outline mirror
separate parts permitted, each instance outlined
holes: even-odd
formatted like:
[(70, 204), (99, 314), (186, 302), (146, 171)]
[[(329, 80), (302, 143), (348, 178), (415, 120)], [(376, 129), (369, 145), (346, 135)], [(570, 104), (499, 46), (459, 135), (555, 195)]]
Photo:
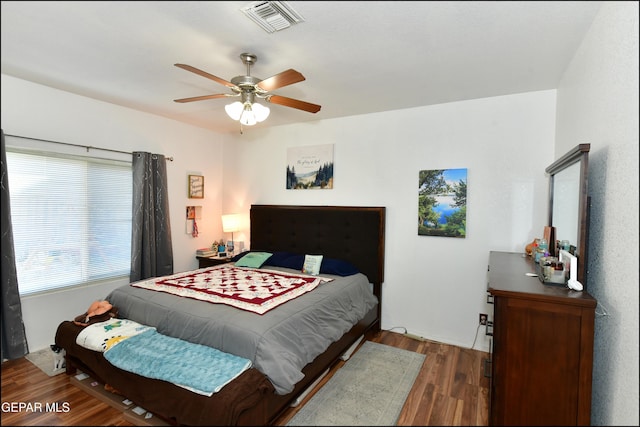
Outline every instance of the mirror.
[[(590, 202), (588, 194), (588, 155), (590, 148), (590, 144), (580, 144), (550, 165), (545, 171), (549, 174), (549, 225), (555, 227), (555, 237), (557, 241), (568, 240), (570, 245), (575, 248), (573, 252), (578, 259), (578, 267), (577, 278), (583, 285), (585, 291), (587, 287), (587, 255), (589, 208)], [(556, 242), (549, 242), (550, 246)]]
[(580, 163), (574, 163), (554, 176), (552, 224), (556, 229), (556, 239), (560, 241), (566, 240), (575, 246), (578, 241), (579, 196), (580, 192)]

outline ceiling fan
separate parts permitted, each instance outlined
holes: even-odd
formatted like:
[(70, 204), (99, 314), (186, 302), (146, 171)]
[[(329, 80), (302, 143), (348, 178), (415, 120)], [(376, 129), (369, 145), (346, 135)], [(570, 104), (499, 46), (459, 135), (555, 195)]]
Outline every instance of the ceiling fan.
[(253, 125), (257, 122), (263, 121), (269, 114), (269, 108), (255, 102), (256, 98), (263, 99), (267, 102), (297, 109), (313, 113), (317, 113), (321, 109), (319, 105), (270, 93), (271, 91), (306, 80), (304, 76), (294, 69), (289, 69), (263, 80), (250, 75), (251, 66), (257, 61), (257, 56), (249, 53), (243, 53), (239, 56), (247, 68), (246, 76), (237, 76), (228, 81), (191, 66), (178, 63), (174, 65), (185, 70), (192, 72), (221, 84), (230, 89), (232, 93), (224, 93), (177, 99), (173, 101), (180, 103), (230, 97), (240, 97), (241, 101), (235, 102), (226, 106), (225, 109), (231, 118), (245, 125)]

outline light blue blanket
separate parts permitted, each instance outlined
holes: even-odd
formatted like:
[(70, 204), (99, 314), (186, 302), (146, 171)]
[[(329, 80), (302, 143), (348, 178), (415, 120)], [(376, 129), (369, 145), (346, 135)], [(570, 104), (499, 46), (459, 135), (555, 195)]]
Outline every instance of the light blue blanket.
[(200, 394), (210, 396), (251, 367), (252, 361), (204, 345), (191, 343), (183, 340), (163, 335), (154, 330), (150, 330), (126, 339), (104, 352), (104, 356), (110, 363), (119, 368), (146, 377), (167, 381)]

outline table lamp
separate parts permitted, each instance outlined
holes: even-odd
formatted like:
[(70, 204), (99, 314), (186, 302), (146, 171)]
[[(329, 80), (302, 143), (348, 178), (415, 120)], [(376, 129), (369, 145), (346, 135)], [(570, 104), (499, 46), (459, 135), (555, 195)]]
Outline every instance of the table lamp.
[(233, 255), (234, 247), (233, 232), (239, 231), (240, 223), (240, 214), (228, 214), (226, 215), (222, 215), (222, 224), (223, 232), (228, 233), (226, 232), (231, 232), (231, 247), (227, 247), (227, 251), (229, 255)]

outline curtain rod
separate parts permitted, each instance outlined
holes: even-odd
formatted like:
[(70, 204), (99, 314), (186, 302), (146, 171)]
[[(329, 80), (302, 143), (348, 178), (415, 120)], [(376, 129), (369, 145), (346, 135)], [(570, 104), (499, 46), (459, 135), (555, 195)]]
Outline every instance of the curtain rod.
[[(84, 148), (88, 151), (91, 149), (117, 153), (126, 154), (132, 155), (134, 153), (123, 151), (96, 147), (77, 144), (56, 141), (37, 138), (27, 137), (18, 135), (8, 134), (5, 133), (5, 136), (20, 138), (25, 139), (29, 139), (38, 141), (58, 144), (75, 147)], [(169, 161), (174, 161), (173, 156), (169, 156), (164, 158)]]

